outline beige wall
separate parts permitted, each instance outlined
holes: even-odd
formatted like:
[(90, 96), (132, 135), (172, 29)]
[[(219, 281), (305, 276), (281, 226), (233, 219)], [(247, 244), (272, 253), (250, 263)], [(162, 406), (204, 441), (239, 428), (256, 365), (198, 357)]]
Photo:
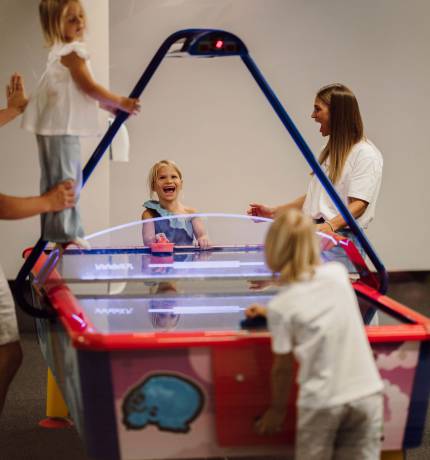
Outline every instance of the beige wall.
[[(12, 1), (0, 0), (0, 88), (5, 86), (11, 73), (18, 71), (23, 74), (28, 92), (34, 88), (46, 64), (47, 51), (44, 47), (38, 16), (38, 0), (26, 0)], [(0, 192), (20, 196), (39, 194), (39, 170), (36, 143), (33, 135), (21, 129), (19, 119), (0, 130)], [(20, 221), (0, 221), (0, 238), (2, 242), (0, 250), (0, 260), (8, 278), (14, 278), (22, 263), (21, 254), (23, 248), (33, 245), (40, 238), (39, 217)], [(92, 54), (92, 66), (98, 81), (106, 85), (109, 83), (109, 54), (108, 50), (109, 36), (109, 0), (83, 0), (90, 20), (90, 26), (87, 43)], [(102, 161), (82, 193), (81, 206), (85, 229), (89, 233), (109, 225), (109, 163), (107, 159)], [(82, 141), (82, 154), (84, 161), (91, 154), (98, 142), (97, 138)], [(0, 95), (0, 105), (4, 106), (5, 100), (3, 90)]]
[[(375, 220), (367, 233), (388, 269), (430, 269), (430, 248), (427, 240), (430, 210), (427, 176), (430, 169), (428, 131), (430, 82), (429, 29), (430, 2), (423, 0), (359, 0), (303, 0), (124, 0), (111, 2), (111, 82), (113, 87), (123, 92), (129, 91), (162, 41), (171, 33), (182, 28), (197, 27), (221, 28), (235, 33), (244, 40), (251, 54), (313, 150), (317, 152), (323, 143), (316, 124), (310, 119), (315, 91), (322, 85), (336, 81), (344, 82), (355, 91), (361, 106), (367, 134), (383, 152), (385, 163), (383, 183)], [(299, 152), (262, 96), (244, 67), (237, 59), (213, 60), (170, 60), (164, 63), (143, 94), (142, 115), (129, 122), (133, 160), (127, 164), (111, 164), (111, 222), (116, 225), (139, 217), (142, 202), (147, 198), (146, 177), (149, 167), (157, 160), (165, 157), (175, 159), (182, 166), (185, 177), (185, 202), (201, 210), (243, 213), (250, 200), (276, 204), (290, 200), (305, 191), (309, 172)]]

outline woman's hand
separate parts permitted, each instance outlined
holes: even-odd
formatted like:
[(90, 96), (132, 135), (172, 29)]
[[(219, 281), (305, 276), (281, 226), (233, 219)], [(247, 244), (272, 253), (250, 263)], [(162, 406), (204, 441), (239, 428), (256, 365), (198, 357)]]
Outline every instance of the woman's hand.
[(320, 232), (327, 233), (333, 233), (333, 228), (326, 222), (316, 225), (316, 230)]
[(262, 204), (254, 203), (250, 203), (250, 204), (247, 210), (247, 214), (253, 216), (263, 217), (268, 218), (274, 218), (275, 210), (274, 208)]

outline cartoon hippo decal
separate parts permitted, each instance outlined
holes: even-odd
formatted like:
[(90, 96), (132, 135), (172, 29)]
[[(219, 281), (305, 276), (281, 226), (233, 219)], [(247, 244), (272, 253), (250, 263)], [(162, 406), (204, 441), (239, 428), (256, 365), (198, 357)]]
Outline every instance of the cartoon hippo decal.
[(149, 424), (157, 425), (160, 430), (185, 433), (190, 430), (190, 424), (201, 412), (204, 402), (204, 395), (201, 389), (193, 382), (181, 376), (169, 374), (153, 374), (140, 384), (128, 392), (122, 405), (124, 425), (129, 429), (143, 429)]

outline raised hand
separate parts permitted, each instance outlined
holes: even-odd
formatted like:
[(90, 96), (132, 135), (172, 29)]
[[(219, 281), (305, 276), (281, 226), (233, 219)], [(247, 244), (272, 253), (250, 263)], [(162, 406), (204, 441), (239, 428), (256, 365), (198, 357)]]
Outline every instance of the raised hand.
[(26, 106), (28, 101), (25, 92), (23, 80), (22, 76), (15, 72), (11, 77), (9, 83), (6, 88), (7, 106), (9, 108), (17, 110), (19, 113), (23, 112)]

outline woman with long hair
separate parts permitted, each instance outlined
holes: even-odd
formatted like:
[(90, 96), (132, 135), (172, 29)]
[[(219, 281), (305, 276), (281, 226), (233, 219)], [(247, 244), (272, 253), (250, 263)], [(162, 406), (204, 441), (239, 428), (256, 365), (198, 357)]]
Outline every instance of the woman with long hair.
[[(328, 137), (328, 141), (319, 156), (319, 162), (347, 207), (362, 228), (366, 228), (374, 218), (376, 201), (379, 193), (382, 177), (383, 158), (380, 152), (375, 146), (364, 134), (363, 124), (357, 99), (351, 90), (343, 84), (336, 83), (325, 86), (319, 90), (315, 97), (314, 108), (311, 116), (320, 126), (320, 131), (323, 137)], [(327, 232), (338, 232), (351, 237), (351, 233), (348, 229), (345, 221), (339, 213), (316, 176), (312, 175), (306, 194), (289, 203), (272, 207), (257, 203), (251, 203), (247, 211), (251, 215), (273, 218), (280, 214), (287, 209), (294, 208), (302, 210), (305, 214), (311, 216), (317, 224), (317, 230)]]

